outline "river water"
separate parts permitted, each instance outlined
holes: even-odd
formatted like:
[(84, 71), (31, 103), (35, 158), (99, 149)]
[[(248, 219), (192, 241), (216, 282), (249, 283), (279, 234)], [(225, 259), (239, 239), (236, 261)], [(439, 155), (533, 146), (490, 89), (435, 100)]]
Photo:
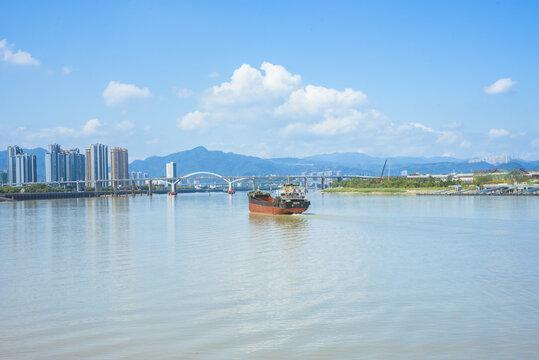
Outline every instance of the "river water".
[(539, 197), (455, 197), (357, 196), (337, 194), (309, 194), (312, 204), (307, 214), (290, 216), (249, 215), (246, 193), (228, 194), (181, 194), (175, 199), (166, 196), (28, 201), (0, 204), (0, 357), (7, 359), (247, 359), (531, 359), (539, 357)]

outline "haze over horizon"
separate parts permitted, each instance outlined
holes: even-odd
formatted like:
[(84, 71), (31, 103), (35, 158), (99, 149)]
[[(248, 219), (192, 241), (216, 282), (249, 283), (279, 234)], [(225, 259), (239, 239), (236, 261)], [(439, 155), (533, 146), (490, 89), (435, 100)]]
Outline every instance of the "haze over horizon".
[(415, 156), (449, 156), (463, 159), (503, 155), (530, 160), (539, 159), (538, 99), (539, 91), (539, 26), (536, 21), (539, 2), (454, 2), (446, 4), (419, 1), (412, 3), (391, 2), (359, 3), (269, 3), (246, 6), (245, 2), (170, 3), (120, 2), (102, 4), (61, 2), (37, 3), (10, 2), (3, 4), (0, 19), (0, 149), (15, 144), (26, 148), (43, 147), (56, 142), (64, 148), (85, 148), (96, 142), (129, 148), (130, 160), (183, 151), (201, 145), (209, 149), (263, 157), (298, 157), (337, 152), (361, 152), (374, 157)]

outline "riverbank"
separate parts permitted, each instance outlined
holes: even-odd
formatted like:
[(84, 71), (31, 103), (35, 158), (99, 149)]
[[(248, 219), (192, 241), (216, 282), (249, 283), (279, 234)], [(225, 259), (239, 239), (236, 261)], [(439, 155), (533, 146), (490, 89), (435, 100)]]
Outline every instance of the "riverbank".
[(345, 194), (368, 195), (393, 195), (412, 196), (420, 194), (433, 194), (438, 192), (442, 190), (446, 190), (446, 188), (415, 188), (411, 189), (403, 188), (360, 188), (336, 187), (334, 188), (329, 188), (322, 191), (324, 193), (338, 193)]

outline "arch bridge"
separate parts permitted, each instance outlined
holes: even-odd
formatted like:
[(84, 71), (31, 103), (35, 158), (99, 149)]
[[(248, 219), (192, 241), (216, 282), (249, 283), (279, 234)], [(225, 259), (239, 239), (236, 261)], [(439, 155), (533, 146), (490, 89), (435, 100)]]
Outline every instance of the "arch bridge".
[(250, 179), (247, 177), (239, 178), (225, 177), (221, 175), (211, 172), (201, 171), (199, 172), (195, 172), (181, 176), (181, 177), (170, 180), (166, 179), (165, 182), (171, 185), (171, 192), (176, 192), (176, 185), (183, 180), (193, 176), (202, 175), (207, 175), (214, 176), (223, 180), (228, 184), (228, 191), (231, 192), (232, 190), (232, 184), (243, 180)]

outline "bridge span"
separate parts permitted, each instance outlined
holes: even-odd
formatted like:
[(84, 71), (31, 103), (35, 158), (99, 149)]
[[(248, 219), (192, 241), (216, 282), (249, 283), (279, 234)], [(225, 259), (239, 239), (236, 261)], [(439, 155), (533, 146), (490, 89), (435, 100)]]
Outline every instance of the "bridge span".
[[(171, 188), (171, 192), (176, 192), (177, 185), (183, 180), (189, 179), (194, 180), (209, 180), (217, 178), (223, 180), (228, 186), (229, 193), (233, 191), (233, 184), (242, 181), (247, 180), (252, 182), (254, 189), (256, 180), (284, 180), (288, 178), (298, 181), (302, 180), (307, 190), (308, 179), (321, 179), (321, 188), (323, 189), (329, 184), (328, 180), (357, 178), (364, 179), (374, 179), (378, 178), (374, 176), (358, 175), (341, 175), (337, 176), (313, 175), (260, 175), (238, 176), (225, 176), (215, 173), (207, 171), (199, 171), (172, 178), (162, 177), (158, 177), (139, 179), (118, 179), (96, 180), (86, 180), (46, 182), (39, 182), (23, 184), (24, 185), (39, 184), (43, 184), (51, 186), (76, 186), (77, 193), (83, 191), (85, 186), (93, 187), (96, 192), (100, 191), (100, 188), (105, 187), (112, 186), (115, 194), (121, 185), (132, 185), (134, 195), (136, 184), (144, 181), (148, 186), (148, 194), (152, 194), (154, 185), (161, 183), (168, 184)], [(20, 184), (15, 186), (22, 186)]]

